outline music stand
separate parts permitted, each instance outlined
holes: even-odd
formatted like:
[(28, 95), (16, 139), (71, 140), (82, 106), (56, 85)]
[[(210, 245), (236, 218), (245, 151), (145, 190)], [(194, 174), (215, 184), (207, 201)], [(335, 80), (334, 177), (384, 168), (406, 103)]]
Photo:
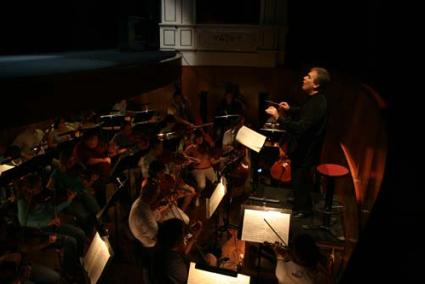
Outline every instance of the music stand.
[[(226, 177), (220, 177), (220, 179), (212, 193), (209, 198), (207, 196), (206, 201), (206, 219), (210, 219), (214, 214), (217, 210), (217, 209), (227, 192), (227, 182), (225, 178)], [(219, 213), (215, 214), (215, 243), (214, 247), (216, 247), (217, 246), (219, 237), (218, 238), (219, 225), (218, 227), (219, 221)]]
[(188, 279), (187, 283), (190, 284), (198, 284), (196, 283), (211, 284), (223, 283), (230, 284), (250, 284), (250, 276), (239, 274), (234, 271), (214, 267), (205, 265), (197, 264), (191, 262), (190, 265)]
[(279, 242), (286, 246), (287, 246), (289, 238), (291, 210), (263, 205), (262, 206), (243, 204), (241, 208), (242, 212), (242, 225), (241, 240), (263, 244), (265, 242), (272, 243)]
[(90, 245), (85, 255), (82, 260), (82, 265), (84, 269), (87, 273), (90, 283), (93, 284), (97, 283), (103, 274), (104, 270), (110, 262), (111, 258), (113, 255), (113, 251), (107, 238), (108, 237), (101, 237), (98, 232), (96, 232)]
[[(236, 135), (236, 141), (237, 141), (243, 145), (257, 153), (259, 153), (262, 149), (264, 145), (267, 137), (247, 127), (243, 126), (239, 129), (239, 130)], [(258, 186), (258, 174), (256, 168), (255, 161), (255, 157), (254, 159), (250, 159), (252, 160), (254, 165), (252, 168), (254, 169), (253, 174), (253, 184), (254, 192)]]
[(250, 205), (244, 204), (241, 206), (242, 214), (242, 230), (240, 233), (240, 239), (244, 241), (258, 243), (257, 275), (257, 279), (259, 278), (261, 263), (261, 258), (264, 242), (273, 243), (277, 242), (281, 243), (284, 247), (288, 246), (290, 227), (290, 222), (291, 210), (287, 209), (272, 207), (268, 207), (265, 202), (263, 206)]
[[(118, 176), (116, 179), (116, 183), (118, 183), (118, 185), (113, 184), (116, 189), (115, 191), (106, 203), (106, 205), (96, 214), (96, 218), (99, 223), (104, 214), (118, 199), (127, 180), (122, 181)], [(117, 205), (115, 205), (114, 214), (115, 239), (117, 249), (117, 253), (118, 251), (119, 227), (118, 229), (119, 224), (118, 219), (118, 210)]]
[(227, 181), (225, 177), (221, 177), (219, 182), (212, 193), (210, 197), (206, 199), (206, 218), (209, 220), (214, 213), (223, 199), (227, 192)]
[(145, 123), (153, 118), (155, 111), (156, 110), (150, 109), (146, 106), (145, 110), (128, 110), (127, 113), (133, 117), (133, 124), (137, 125)]

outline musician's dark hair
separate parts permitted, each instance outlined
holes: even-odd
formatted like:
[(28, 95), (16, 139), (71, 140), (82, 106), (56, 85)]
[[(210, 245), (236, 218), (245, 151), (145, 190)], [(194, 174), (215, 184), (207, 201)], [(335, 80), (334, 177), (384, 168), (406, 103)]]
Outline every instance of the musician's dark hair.
[(66, 147), (68, 148), (63, 148), (63, 149), (59, 154), (59, 161), (62, 163), (66, 163), (72, 156), (74, 152), (72, 147)]
[(319, 260), (320, 260), (321, 256), (319, 249), (316, 244), (314, 240), (310, 235), (306, 234), (301, 234), (296, 236), (293, 242), (291, 250), (293, 257), (293, 261), (300, 265), (307, 267), (313, 267), (318, 264)]
[(34, 172), (32, 173), (30, 173), (23, 177), (22, 181), (22, 185), (23, 185), (30, 188), (34, 188), (37, 184), (41, 182), (41, 177), (38, 173)]
[(147, 185), (140, 191), (140, 195), (143, 201), (148, 204), (151, 204), (155, 202), (158, 196), (158, 194), (157, 185), (153, 183), (147, 183)]
[(161, 223), (158, 230), (157, 241), (158, 247), (164, 249), (171, 249), (179, 244), (183, 241), (184, 237), (184, 223), (182, 220), (175, 218), (164, 221)]
[(82, 140), (85, 141), (86, 141), (93, 137), (98, 136), (99, 136), (99, 131), (96, 129), (91, 129), (87, 131), (83, 134)]
[(148, 171), (149, 177), (154, 177), (160, 172), (164, 170), (165, 170), (165, 164), (158, 160), (153, 160), (150, 165)]
[(31, 199), (32, 193), (29, 192), (28, 189), (32, 189), (36, 187), (38, 184), (42, 183), (41, 175), (35, 172), (32, 172), (20, 178), (17, 184), (17, 192), (18, 198), (22, 198), (28, 201), (29, 200)]
[(203, 134), (201, 130), (198, 129), (194, 131), (194, 136), (197, 138), (203, 138)]

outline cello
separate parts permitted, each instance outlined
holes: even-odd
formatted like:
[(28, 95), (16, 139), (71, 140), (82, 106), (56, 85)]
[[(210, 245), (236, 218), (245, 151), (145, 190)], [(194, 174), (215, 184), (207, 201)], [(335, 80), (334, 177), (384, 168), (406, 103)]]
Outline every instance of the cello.
[(287, 183), (291, 182), (292, 178), (291, 161), (287, 156), (285, 151), (283, 147), (279, 146), (279, 160), (275, 161), (270, 170), (271, 177), (276, 180), (283, 183)]

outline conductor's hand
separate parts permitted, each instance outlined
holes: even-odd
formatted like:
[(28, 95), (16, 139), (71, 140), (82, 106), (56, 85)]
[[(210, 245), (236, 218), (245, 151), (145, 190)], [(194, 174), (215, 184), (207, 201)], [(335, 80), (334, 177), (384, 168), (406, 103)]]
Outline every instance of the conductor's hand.
[(279, 114), (277, 109), (273, 106), (269, 106), (265, 111), (267, 113), (273, 117), (273, 118), (277, 120), (279, 118)]

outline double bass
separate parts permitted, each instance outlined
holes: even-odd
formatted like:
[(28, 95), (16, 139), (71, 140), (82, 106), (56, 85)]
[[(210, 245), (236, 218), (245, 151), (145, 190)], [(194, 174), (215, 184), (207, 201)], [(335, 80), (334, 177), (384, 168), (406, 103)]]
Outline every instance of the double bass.
[(287, 183), (291, 182), (292, 178), (291, 161), (287, 156), (285, 151), (283, 147), (279, 147), (279, 160), (275, 161), (270, 170), (271, 177), (276, 180), (283, 183)]

